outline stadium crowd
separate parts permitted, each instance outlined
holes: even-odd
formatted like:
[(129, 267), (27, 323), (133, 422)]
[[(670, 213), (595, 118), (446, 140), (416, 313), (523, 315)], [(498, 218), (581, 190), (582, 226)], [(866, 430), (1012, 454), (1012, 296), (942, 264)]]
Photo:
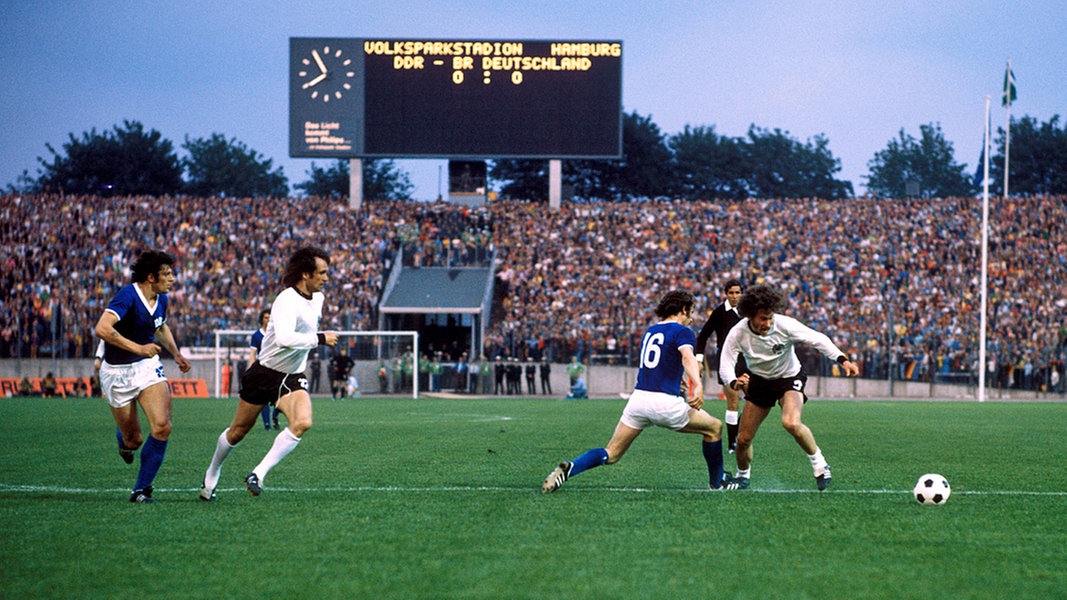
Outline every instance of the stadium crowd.
[[(649, 320), (648, 308), (665, 290), (679, 286), (696, 292), (703, 316), (720, 300), (722, 282), (730, 277), (782, 286), (790, 296), (789, 314), (830, 335), (862, 362), (865, 376), (929, 380), (936, 375), (973, 377), (977, 359), (980, 256), (980, 200), (974, 198), (824, 201), (815, 199), (681, 202), (566, 203), (556, 212), (542, 203), (499, 200), (478, 208), (442, 203), (366, 202), (358, 212), (334, 201), (315, 198), (176, 198), (4, 195), (0, 201), (0, 357), (52, 355), (54, 330), (58, 356), (91, 357), (93, 326), (105, 303), (128, 278), (127, 268), (140, 249), (162, 248), (177, 258), (178, 287), (171, 293), (172, 327), (183, 346), (212, 346), (214, 329), (248, 329), (276, 291), (280, 275), (273, 270), (299, 245), (313, 243), (328, 249), (334, 258), (325, 317), (332, 328), (377, 329), (377, 304), (386, 275), (402, 246), (407, 265), (446, 266), (473, 264), (495, 255), (499, 302), (487, 332), (486, 354), (570, 361), (570, 356), (630, 359)], [(991, 385), (1029, 387), (1062, 382), (1067, 320), (1067, 197), (1030, 197), (991, 202), (989, 250), (989, 375)]]

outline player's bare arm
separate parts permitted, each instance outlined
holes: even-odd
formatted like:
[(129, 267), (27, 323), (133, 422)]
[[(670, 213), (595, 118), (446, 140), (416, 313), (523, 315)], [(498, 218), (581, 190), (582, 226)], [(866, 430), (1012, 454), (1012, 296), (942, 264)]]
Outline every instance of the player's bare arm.
[(683, 368), (688, 378), (691, 396), (687, 401), (688, 405), (697, 410), (701, 409), (704, 403), (703, 392), (703, 387), (700, 374), (700, 364), (693, 353), (692, 348), (687, 346), (681, 348), (682, 362)]
[(191, 370), (191, 365), (180, 351), (174, 338), (172, 333), (167, 324), (163, 324), (156, 332), (156, 338), (162, 347), (166, 349), (173, 357), (181, 372), (186, 373)]

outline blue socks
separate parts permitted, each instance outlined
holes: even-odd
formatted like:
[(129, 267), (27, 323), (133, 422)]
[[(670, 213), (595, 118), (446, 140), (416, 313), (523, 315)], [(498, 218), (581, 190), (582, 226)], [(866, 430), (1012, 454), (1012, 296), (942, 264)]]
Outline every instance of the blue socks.
[(141, 462), (140, 469), (134, 490), (143, 490), (151, 485), (163, 461), (167, 446), (167, 441), (161, 441), (149, 435), (141, 450)]
[[(708, 467), (709, 479), (709, 485), (717, 489), (721, 487), (724, 476), (724, 464), (722, 452), (722, 440), (712, 442), (702, 441), (702, 452)], [(595, 448), (587, 451), (573, 460), (571, 470), (567, 477), (572, 477), (586, 470), (606, 464), (609, 457), (605, 448)]]
[(702, 451), (707, 464), (709, 475), (709, 485), (714, 488), (719, 488), (722, 484), (724, 473), (724, 465), (722, 453), (722, 440), (712, 442), (702, 441)]
[(261, 413), (263, 424), (268, 427), (270, 426), (270, 420), (271, 412), (269, 404), (264, 404), (263, 408)]
[(583, 471), (603, 465), (607, 462), (609, 457), (605, 448), (597, 448), (589, 450), (572, 461), (572, 467), (568, 476), (571, 477)]

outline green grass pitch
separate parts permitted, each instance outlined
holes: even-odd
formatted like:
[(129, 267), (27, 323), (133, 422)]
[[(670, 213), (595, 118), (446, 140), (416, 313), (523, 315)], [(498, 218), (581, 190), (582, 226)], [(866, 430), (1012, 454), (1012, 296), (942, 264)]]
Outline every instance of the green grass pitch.
[[(198, 501), (197, 490), (218, 435), (231, 419), (235, 399), (175, 400), (173, 433), (152, 506), (126, 502), (138, 465), (126, 466), (115, 453), (114, 425), (103, 399), (0, 399), (0, 597), (363, 598), (856, 598), (897, 597), (1064, 598), (1067, 582), (1067, 404), (849, 401), (811, 401), (803, 414), (834, 470), (833, 488), (817, 493), (807, 459), (771, 414), (756, 439), (751, 490), (708, 493), (699, 437), (655, 429), (644, 432), (621, 463), (580, 474), (552, 495), (540, 495), (539, 484), (555, 463), (607, 442), (623, 406), (622, 400), (364, 398), (342, 402), (315, 399), (315, 426), (296, 450), (264, 479), (265, 493), (256, 499), (244, 490), (242, 478), (264, 455), (275, 435), (254, 429), (227, 461), (215, 504)], [(950, 480), (953, 495), (944, 506), (919, 506), (909, 491), (920, 474), (938, 471)], [(721, 418), (722, 402), (709, 402), (710, 411)]]

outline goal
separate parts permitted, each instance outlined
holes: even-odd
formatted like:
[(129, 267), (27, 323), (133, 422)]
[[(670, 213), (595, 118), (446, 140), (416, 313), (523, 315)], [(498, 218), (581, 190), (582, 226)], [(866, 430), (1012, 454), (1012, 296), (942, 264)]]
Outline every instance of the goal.
[[(343, 347), (354, 363), (351, 373), (355, 376), (360, 395), (380, 395), (384, 387), (386, 394), (410, 394), (412, 398), (418, 398), (419, 346), (419, 334), (415, 331), (340, 331), (336, 347), (318, 346), (308, 357), (308, 374), (312, 394), (330, 393), (329, 366), (330, 358)], [(250, 352), (250, 339), (255, 330), (228, 330), (215, 330), (214, 367), (216, 397), (234, 396), (238, 392), (240, 378), (247, 366)], [(319, 372), (312, 371), (317, 355)], [(381, 376), (384, 368), (384, 382)]]

